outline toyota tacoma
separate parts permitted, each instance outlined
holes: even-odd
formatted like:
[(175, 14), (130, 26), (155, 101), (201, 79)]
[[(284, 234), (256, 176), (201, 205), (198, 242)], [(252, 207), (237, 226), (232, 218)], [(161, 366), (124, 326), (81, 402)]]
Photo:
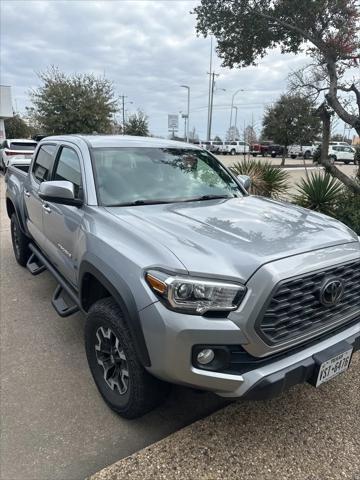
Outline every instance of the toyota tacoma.
[(306, 382), (318, 387), (345, 371), (350, 365), (353, 353), (360, 348), (360, 244), (358, 235), (334, 219), (288, 203), (248, 194), (250, 178), (236, 176), (210, 153), (194, 145), (155, 138), (71, 135), (47, 137), (39, 143), (29, 168), (10, 167), (6, 175), (7, 186), (6, 205), (11, 224), (13, 248), (17, 262), (35, 275), (47, 270), (58, 282), (51, 302), (59, 315), (65, 317), (80, 311), (86, 315), (85, 344), (89, 366), (100, 394), (112, 409), (128, 419), (140, 416), (160, 403), (172, 383), (214, 392), (223, 397), (262, 399), (277, 395), (293, 385)]

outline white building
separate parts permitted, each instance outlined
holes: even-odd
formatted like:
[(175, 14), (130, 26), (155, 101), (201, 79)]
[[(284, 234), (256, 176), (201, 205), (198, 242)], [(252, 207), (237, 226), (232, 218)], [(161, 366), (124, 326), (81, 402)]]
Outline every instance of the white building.
[(2, 142), (6, 137), (5, 127), (4, 123), (4, 119), (13, 117), (12, 101), (11, 94), (11, 86), (6, 86), (0, 85), (0, 142)]

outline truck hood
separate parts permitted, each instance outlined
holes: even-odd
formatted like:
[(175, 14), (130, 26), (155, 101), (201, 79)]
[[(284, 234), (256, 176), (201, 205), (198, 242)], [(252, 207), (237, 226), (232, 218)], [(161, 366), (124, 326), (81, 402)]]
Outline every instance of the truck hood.
[[(129, 207), (108, 207), (108, 211), (119, 219), (131, 225), (131, 229), (142, 234), (153, 244), (157, 242), (171, 250), (189, 272), (193, 274), (234, 278), (244, 282), (263, 264), (286, 257), (324, 248), (352, 242), (359, 242), (356, 234), (338, 221), (323, 215), (291, 204), (254, 196), (239, 198), (159, 205), (149, 205)], [(156, 260), (152, 259), (152, 264), (156, 264)]]

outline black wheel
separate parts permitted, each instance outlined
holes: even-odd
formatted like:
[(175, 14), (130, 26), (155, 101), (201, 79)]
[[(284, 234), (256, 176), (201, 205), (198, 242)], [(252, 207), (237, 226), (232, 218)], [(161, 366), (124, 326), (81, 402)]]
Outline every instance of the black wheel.
[(276, 154), (272, 153), (271, 156), (272, 158), (276, 158)]
[(233, 157), (236, 153), (236, 150), (234, 149), (233, 148), (230, 152), (230, 153)]
[(112, 298), (105, 298), (97, 302), (91, 307), (87, 316), (85, 327), (85, 344), (87, 357), (90, 369), (99, 391), (107, 405), (117, 413), (126, 418), (137, 418), (150, 411), (162, 402), (169, 390), (169, 384), (161, 381), (149, 374), (143, 367), (139, 361), (127, 326), (120, 308)]
[(14, 212), (11, 217), (11, 235), (14, 254), (17, 262), (22, 266), (26, 266), (28, 260), (30, 256), (29, 242), (29, 238), (21, 231), (17, 217)]
[(291, 155), (291, 159), (296, 159), (297, 156), (295, 155)]
[(333, 164), (336, 160), (337, 162), (337, 157), (335, 155), (331, 155), (330, 157), (329, 155), (329, 159)]
[(253, 157), (257, 157), (257, 153), (253, 153), (252, 155)]
[(309, 159), (311, 155), (309, 151), (306, 151), (304, 154), (304, 159)]
[(344, 164), (349, 165), (350, 163), (350, 161), (348, 160), (344, 160)]

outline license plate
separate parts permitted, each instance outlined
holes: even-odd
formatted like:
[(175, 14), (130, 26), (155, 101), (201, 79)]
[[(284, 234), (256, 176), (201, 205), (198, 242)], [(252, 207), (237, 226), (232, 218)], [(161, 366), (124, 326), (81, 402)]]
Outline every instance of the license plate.
[(344, 352), (339, 354), (328, 360), (324, 362), (320, 366), (319, 371), (316, 383), (316, 387), (318, 387), (322, 384), (328, 381), (347, 370), (351, 361), (353, 348)]

